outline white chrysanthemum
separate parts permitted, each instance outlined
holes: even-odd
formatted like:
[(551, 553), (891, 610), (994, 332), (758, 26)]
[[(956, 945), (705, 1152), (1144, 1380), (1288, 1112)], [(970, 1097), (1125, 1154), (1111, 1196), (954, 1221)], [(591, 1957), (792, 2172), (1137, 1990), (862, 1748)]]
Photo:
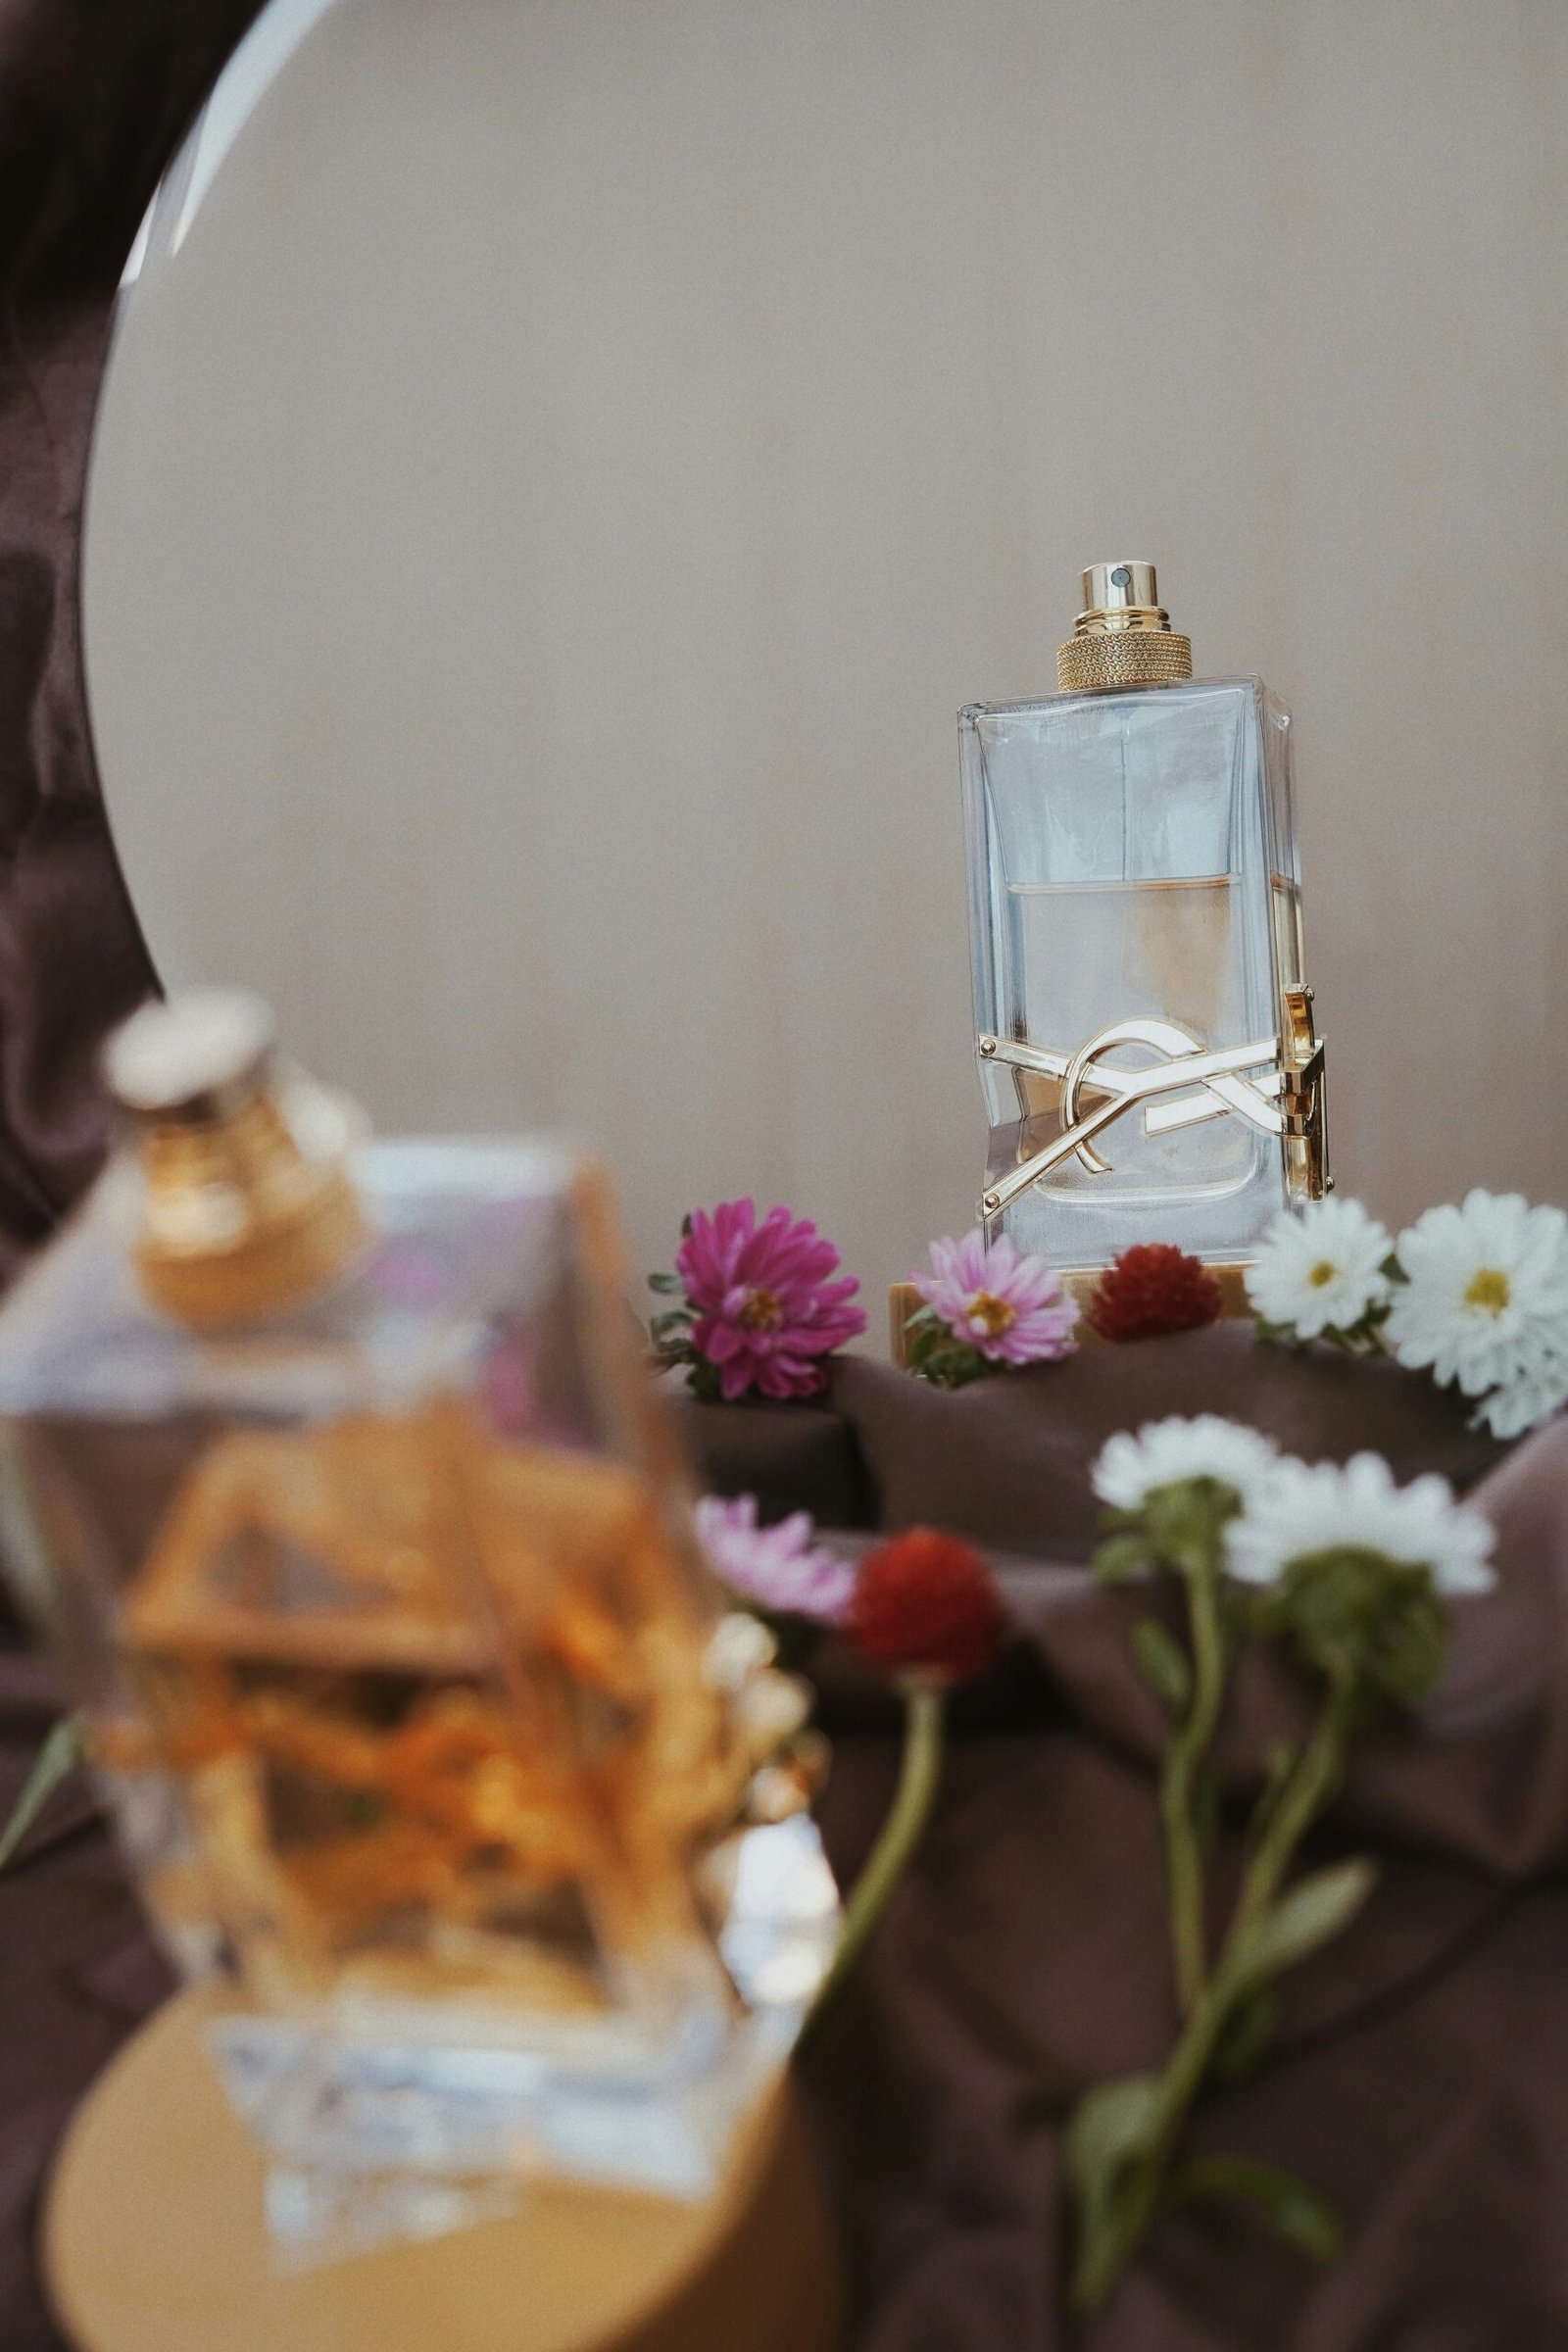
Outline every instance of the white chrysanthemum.
[(1356, 1200), (1327, 1198), (1277, 1218), (1259, 1245), (1257, 1258), (1245, 1277), (1248, 1297), (1255, 1312), (1270, 1323), (1288, 1327), (1303, 1340), (1318, 1338), (1327, 1330), (1348, 1330), (1390, 1296), (1391, 1284), (1382, 1269), (1395, 1245), (1387, 1229)]
[(1229, 1529), (1228, 1567), (1241, 1581), (1260, 1585), (1275, 1583), (1292, 1560), (1330, 1549), (1351, 1547), (1380, 1553), (1396, 1562), (1427, 1567), (1440, 1592), (1476, 1593), (1491, 1590), (1494, 1580), (1489, 1563), (1494, 1533), (1487, 1520), (1457, 1504), (1447, 1481), (1431, 1473), (1400, 1489), (1383, 1457), (1361, 1452), (1344, 1466), (1284, 1461), (1247, 1513)]
[(1112, 1436), (1103, 1446), (1093, 1468), (1094, 1492), (1110, 1506), (1135, 1511), (1152, 1492), (1180, 1482), (1204, 1478), (1228, 1484), (1249, 1503), (1278, 1467), (1279, 1456), (1273, 1443), (1256, 1431), (1211, 1414), (1193, 1418), (1171, 1417)]
[(1568, 1353), (1568, 1219), (1559, 1208), (1530, 1205), (1518, 1195), (1499, 1196), (1473, 1190), (1461, 1206), (1446, 1205), (1431, 1209), (1398, 1239), (1397, 1254), (1408, 1283), (1396, 1286), (1386, 1332), (1398, 1361), (1415, 1368), (1430, 1366), (1440, 1383), (1456, 1382), (1468, 1396), (1518, 1383), (1547, 1360)]
[(1488, 1395), (1478, 1409), (1476, 1419), (1499, 1439), (1515, 1439), (1552, 1417), (1568, 1404), (1568, 1354), (1542, 1346), (1530, 1361), (1523, 1363), (1513, 1378)]

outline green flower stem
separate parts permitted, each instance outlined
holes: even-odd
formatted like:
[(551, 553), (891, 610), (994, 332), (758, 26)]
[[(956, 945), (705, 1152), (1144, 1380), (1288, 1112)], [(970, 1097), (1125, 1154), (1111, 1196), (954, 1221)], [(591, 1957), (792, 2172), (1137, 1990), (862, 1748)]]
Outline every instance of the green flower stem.
[(1075, 2308), (1087, 2312), (1101, 2307), (1158, 2211), (1170, 2164), (1221, 2036), (1239, 1998), (1250, 1988), (1247, 1946), (1273, 1904), (1302, 1837), (1338, 1789), (1357, 1718), (1354, 1677), (1347, 1674), (1333, 1681), (1312, 1738), (1284, 1789), (1246, 1873), (1240, 1897), (1211, 1980), (1203, 1986), (1160, 2078), (1144, 2152), (1132, 2163), (1106, 2228), (1081, 2247), (1070, 2295)]
[(945, 1727), (945, 1690), (934, 1684), (912, 1680), (905, 1685), (905, 1737), (900, 1778), (892, 1806), (845, 1908), (843, 1927), (834, 1957), (806, 2020), (798, 2046), (805, 2049), (855, 1969), (917, 1845), (929, 1820), (941, 1777)]
[(1330, 1679), (1326, 1701), (1311, 1740), (1286, 1784), (1246, 1875), (1226, 1942), (1226, 1958), (1234, 1961), (1274, 1901), (1302, 1838), (1336, 1794), (1343, 1779), (1348, 1751), (1356, 1727), (1359, 1695), (1355, 1675), (1348, 1669)]
[(1161, 1778), (1160, 1803), (1179, 2012), (1186, 2019), (1197, 2006), (1206, 1973), (1206, 1938), (1201, 1843), (1197, 1819), (1198, 1784), (1215, 1734), (1225, 1690), (1225, 1652), (1221, 1625), (1217, 1564), (1207, 1552), (1194, 1552), (1183, 1564), (1194, 1675), (1192, 1698), (1184, 1721), (1171, 1738)]

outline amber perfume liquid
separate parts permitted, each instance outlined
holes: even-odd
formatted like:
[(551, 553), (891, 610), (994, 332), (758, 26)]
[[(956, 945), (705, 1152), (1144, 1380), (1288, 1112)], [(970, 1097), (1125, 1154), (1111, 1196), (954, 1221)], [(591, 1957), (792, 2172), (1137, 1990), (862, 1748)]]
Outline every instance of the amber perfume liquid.
[[(1091, 1033), (1130, 1014), (1168, 1014), (1202, 1037), (1232, 1037), (1239, 1027), (1240, 972), (1236, 878), (1220, 876), (1199, 880), (1023, 885), (1008, 892), (1022, 984), (1019, 1015), (1030, 1005), (1081, 1002)], [(1250, 1152), (1249, 1132), (1224, 1122), (1167, 1136), (1151, 1137), (1134, 1121), (1117, 1136), (1108, 1174), (1092, 1174), (1074, 1157), (1043, 1179), (1051, 1196), (1082, 1199), (1093, 1187), (1093, 1197), (1155, 1209), (1196, 1190), (1230, 1187), (1246, 1178)], [(1025, 1148), (1040, 1148), (1059, 1129), (1061, 1083), (1036, 1073), (1020, 1073), (1019, 1092), (1026, 1118)]]

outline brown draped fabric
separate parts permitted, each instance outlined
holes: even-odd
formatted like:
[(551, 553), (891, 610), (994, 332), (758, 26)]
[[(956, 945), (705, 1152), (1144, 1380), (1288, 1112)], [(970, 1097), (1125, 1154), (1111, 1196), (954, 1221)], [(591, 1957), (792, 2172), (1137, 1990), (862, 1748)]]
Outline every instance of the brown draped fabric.
[[(157, 179), (258, 0), (0, 0), (0, 1278), (50, 1231), (97, 1171), (106, 1128), (94, 1058), (105, 1032), (156, 985), (110, 844), (94, 768), (80, 672), (76, 549), (92, 415), (119, 275)], [(44, 2162), (84, 2084), (168, 1984), (86, 1790), (66, 1789), (0, 1886), (0, 2344), (6, 2352), (44, 2352), (58, 2343), (34, 2275), (33, 2222)], [(8, 1806), (60, 1700), (42, 1664), (9, 1644), (0, 1600), (0, 1808)]]
[(154, 976), (109, 843), (94, 768), (82, 689), (77, 612), (77, 541), (88, 438), (116, 286), (142, 212), (172, 150), (221, 62), (255, 11), (256, 0), (0, 0), (0, 1274), (44, 1235), (89, 1181), (101, 1156), (105, 1122), (93, 1062), (105, 1030), (153, 989)]

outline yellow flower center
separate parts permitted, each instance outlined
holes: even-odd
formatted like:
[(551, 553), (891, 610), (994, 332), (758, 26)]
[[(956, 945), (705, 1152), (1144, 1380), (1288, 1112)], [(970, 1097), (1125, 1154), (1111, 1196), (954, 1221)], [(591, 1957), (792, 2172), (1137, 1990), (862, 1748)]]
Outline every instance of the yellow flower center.
[(968, 1315), (981, 1324), (989, 1336), (996, 1338), (1005, 1333), (1016, 1320), (1016, 1312), (1010, 1304), (983, 1289), (968, 1300)]
[(1474, 1275), (1464, 1294), (1464, 1301), (1468, 1305), (1498, 1315), (1509, 1305), (1511, 1298), (1511, 1288), (1508, 1277), (1500, 1270), (1483, 1266)]
[(757, 1332), (770, 1332), (778, 1329), (784, 1318), (783, 1303), (775, 1294), (764, 1288), (759, 1288), (751, 1294), (738, 1318), (743, 1328)]
[(1333, 1283), (1339, 1277), (1340, 1269), (1334, 1262), (1322, 1258), (1311, 1268), (1307, 1278), (1309, 1286), (1315, 1289), (1321, 1289)]

